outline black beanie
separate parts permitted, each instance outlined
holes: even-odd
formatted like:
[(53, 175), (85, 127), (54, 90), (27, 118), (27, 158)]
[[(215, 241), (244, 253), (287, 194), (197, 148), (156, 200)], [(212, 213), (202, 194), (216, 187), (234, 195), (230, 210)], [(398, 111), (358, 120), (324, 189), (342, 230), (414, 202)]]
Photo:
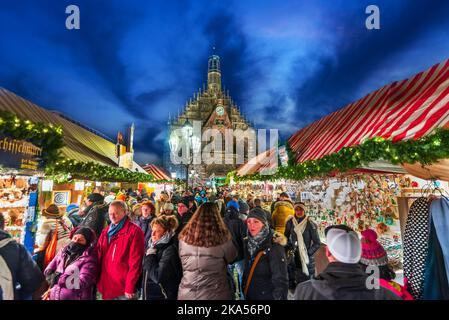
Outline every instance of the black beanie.
[(101, 194), (97, 193), (93, 193), (91, 194), (86, 198), (89, 200), (94, 203), (98, 202), (102, 202), (104, 201), (104, 197)]
[(261, 221), (265, 224), (267, 224), (267, 217), (265, 211), (260, 208), (255, 208), (251, 210), (250, 210), (248, 215), (247, 218), (253, 218), (257, 219)]
[(83, 235), (86, 240), (86, 245), (89, 246), (95, 239), (95, 234), (94, 232), (91, 228), (87, 227), (79, 227), (74, 233), (72, 237), (72, 239), (74, 235), (79, 234)]

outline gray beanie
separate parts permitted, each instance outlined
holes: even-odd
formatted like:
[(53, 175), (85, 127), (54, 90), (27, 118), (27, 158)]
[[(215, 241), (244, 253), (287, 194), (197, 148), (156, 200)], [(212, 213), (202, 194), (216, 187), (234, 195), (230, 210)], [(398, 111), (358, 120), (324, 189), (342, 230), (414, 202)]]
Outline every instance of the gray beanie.
[(267, 224), (267, 217), (265, 211), (264, 211), (260, 208), (255, 208), (251, 210), (250, 209), (248, 216), (248, 218), (253, 218), (257, 219), (261, 221), (265, 224)]

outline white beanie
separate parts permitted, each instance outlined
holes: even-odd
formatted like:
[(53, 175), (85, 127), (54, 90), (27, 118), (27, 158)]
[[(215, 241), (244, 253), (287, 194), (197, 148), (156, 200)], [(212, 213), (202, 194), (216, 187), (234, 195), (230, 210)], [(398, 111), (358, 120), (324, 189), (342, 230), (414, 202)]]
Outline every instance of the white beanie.
[(352, 231), (348, 231), (336, 228), (333, 228), (328, 231), (326, 238), (327, 238), (327, 245), (331, 253), (339, 262), (351, 264), (358, 263), (361, 257), (362, 250), (360, 240), (356, 232)]

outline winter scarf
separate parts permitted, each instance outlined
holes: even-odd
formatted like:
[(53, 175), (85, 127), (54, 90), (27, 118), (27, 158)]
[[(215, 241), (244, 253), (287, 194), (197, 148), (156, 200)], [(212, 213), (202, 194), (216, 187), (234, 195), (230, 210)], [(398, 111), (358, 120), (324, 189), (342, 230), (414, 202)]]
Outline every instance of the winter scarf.
[(260, 246), (262, 242), (266, 239), (269, 234), (270, 230), (266, 225), (255, 237), (252, 237), (249, 231), (248, 232), (248, 248), (251, 258), (253, 258), (257, 250)]
[(65, 257), (65, 268), (69, 265), (84, 253), (88, 246), (86, 245), (82, 245), (76, 242), (71, 241), (64, 249)]
[(156, 253), (155, 246), (161, 244), (167, 244), (171, 239), (174, 235), (174, 233), (172, 232), (166, 232), (160, 239), (154, 242), (153, 242), (152, 238), (149, 239), (148, 244), (148, 249), (146, 254), (148, 255), (149, 254)]
[(112, 224), (112, 222), (108, 231), (108, 242), (109, 244), (111, 240), (114, 235), (115, 235), (122, 229), (127, 218), (125, 217), (117, 224)]
[(302, 271), (305, 275), (309, 275), (308, 267), (307, 266), (309, 263), (309, 258), (306, 246), (305, 245), (303, 237), (303, 234), (306, 228), (308, 222), (308, 218), (304, 217), (301, 222), (298, 223), (298, 222), (295, 217), (296, 216), (290, 216), (289, 219), (291, 219), (293, 223), (294, 229), (294, 231), (297, 237), (298, 247), (298, 254), (299, 252), (302, 267)]

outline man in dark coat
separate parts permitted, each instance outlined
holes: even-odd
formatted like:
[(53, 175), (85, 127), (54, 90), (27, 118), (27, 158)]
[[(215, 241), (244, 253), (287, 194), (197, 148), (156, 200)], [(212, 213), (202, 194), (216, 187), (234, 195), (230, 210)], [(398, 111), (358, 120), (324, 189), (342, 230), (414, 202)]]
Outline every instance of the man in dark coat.
[[(243, 286), (246, 300), (286, 300), (288, 292), (288, 283), (287, 262), (285, 252), (285, 246), (287, 242), (285, 236), (272, 230), (268, 227), (265, 212), (256, 208), (249, 212), (247, 221), (248, 229), (248, 235), (244, 240), (244, 265)], [(250, 280), (250, 275), (252, 268), (254, 270)]]
[(358, 262), (361, 256), (361, 243), (357, 234), (351, 229), (344, 225), (331, 226), (326, 229), (326, 255), (330, 263), (326, 269), (316, 278), (299, 284), (296, 289), (295, 294), (295, 300), (401, 300), (398, 296), (384, 287), (372, 285), (372, 281), (367, 278), (371, 275), (365, 273)]
[(243, 259), (243, 238), (246, 237), (247, 232), (247, 228), (245, 223), (239, 217), (239, 204), (233, 200), (227, 203), (227, 207), (225, 212), (224, 221), (230, 232), (232, 236), (235, 247), (237, 248), (238, 254), (236, 261), (239, 261)]
[[(20, 244), (13, 240), (10, 234), (0, 229), (0, 256), (2, 257), (8, 268), (12, 278), (11, 288), (14, 300), (28, 300), (32, 298), (39, 299), (40, 295), (44, 293), (45, 278), (41, 271), (23, 245)], [(6, 293), (6, 290), (0, 293), (0, 301)]]
[(287, 221), (284, 235), (286, 236), (288, 242), (286, 248), (289, 261), (289, 289), (294, 290), (299, 283), (309, 280), (315, 273), (315, 262), (314, 255), (320, 247), (321, 243), (316, 224), (306, 216), (306, 208), (305, 204), (301, 202), (294, 203), (295, 214), (294, 216), (290, 216)]
[(87, 206), (82, 217), (83, 219), (79, 225), (79, 226), (83, 226), (88, 227), (95, 231), (98, 238), (106, 224), (106, 216), (108, 213), (108, 205), (104, 202), (104, 198), (101, 194), (97, 193), (91, 193), (87, 198), (85, 202)]

